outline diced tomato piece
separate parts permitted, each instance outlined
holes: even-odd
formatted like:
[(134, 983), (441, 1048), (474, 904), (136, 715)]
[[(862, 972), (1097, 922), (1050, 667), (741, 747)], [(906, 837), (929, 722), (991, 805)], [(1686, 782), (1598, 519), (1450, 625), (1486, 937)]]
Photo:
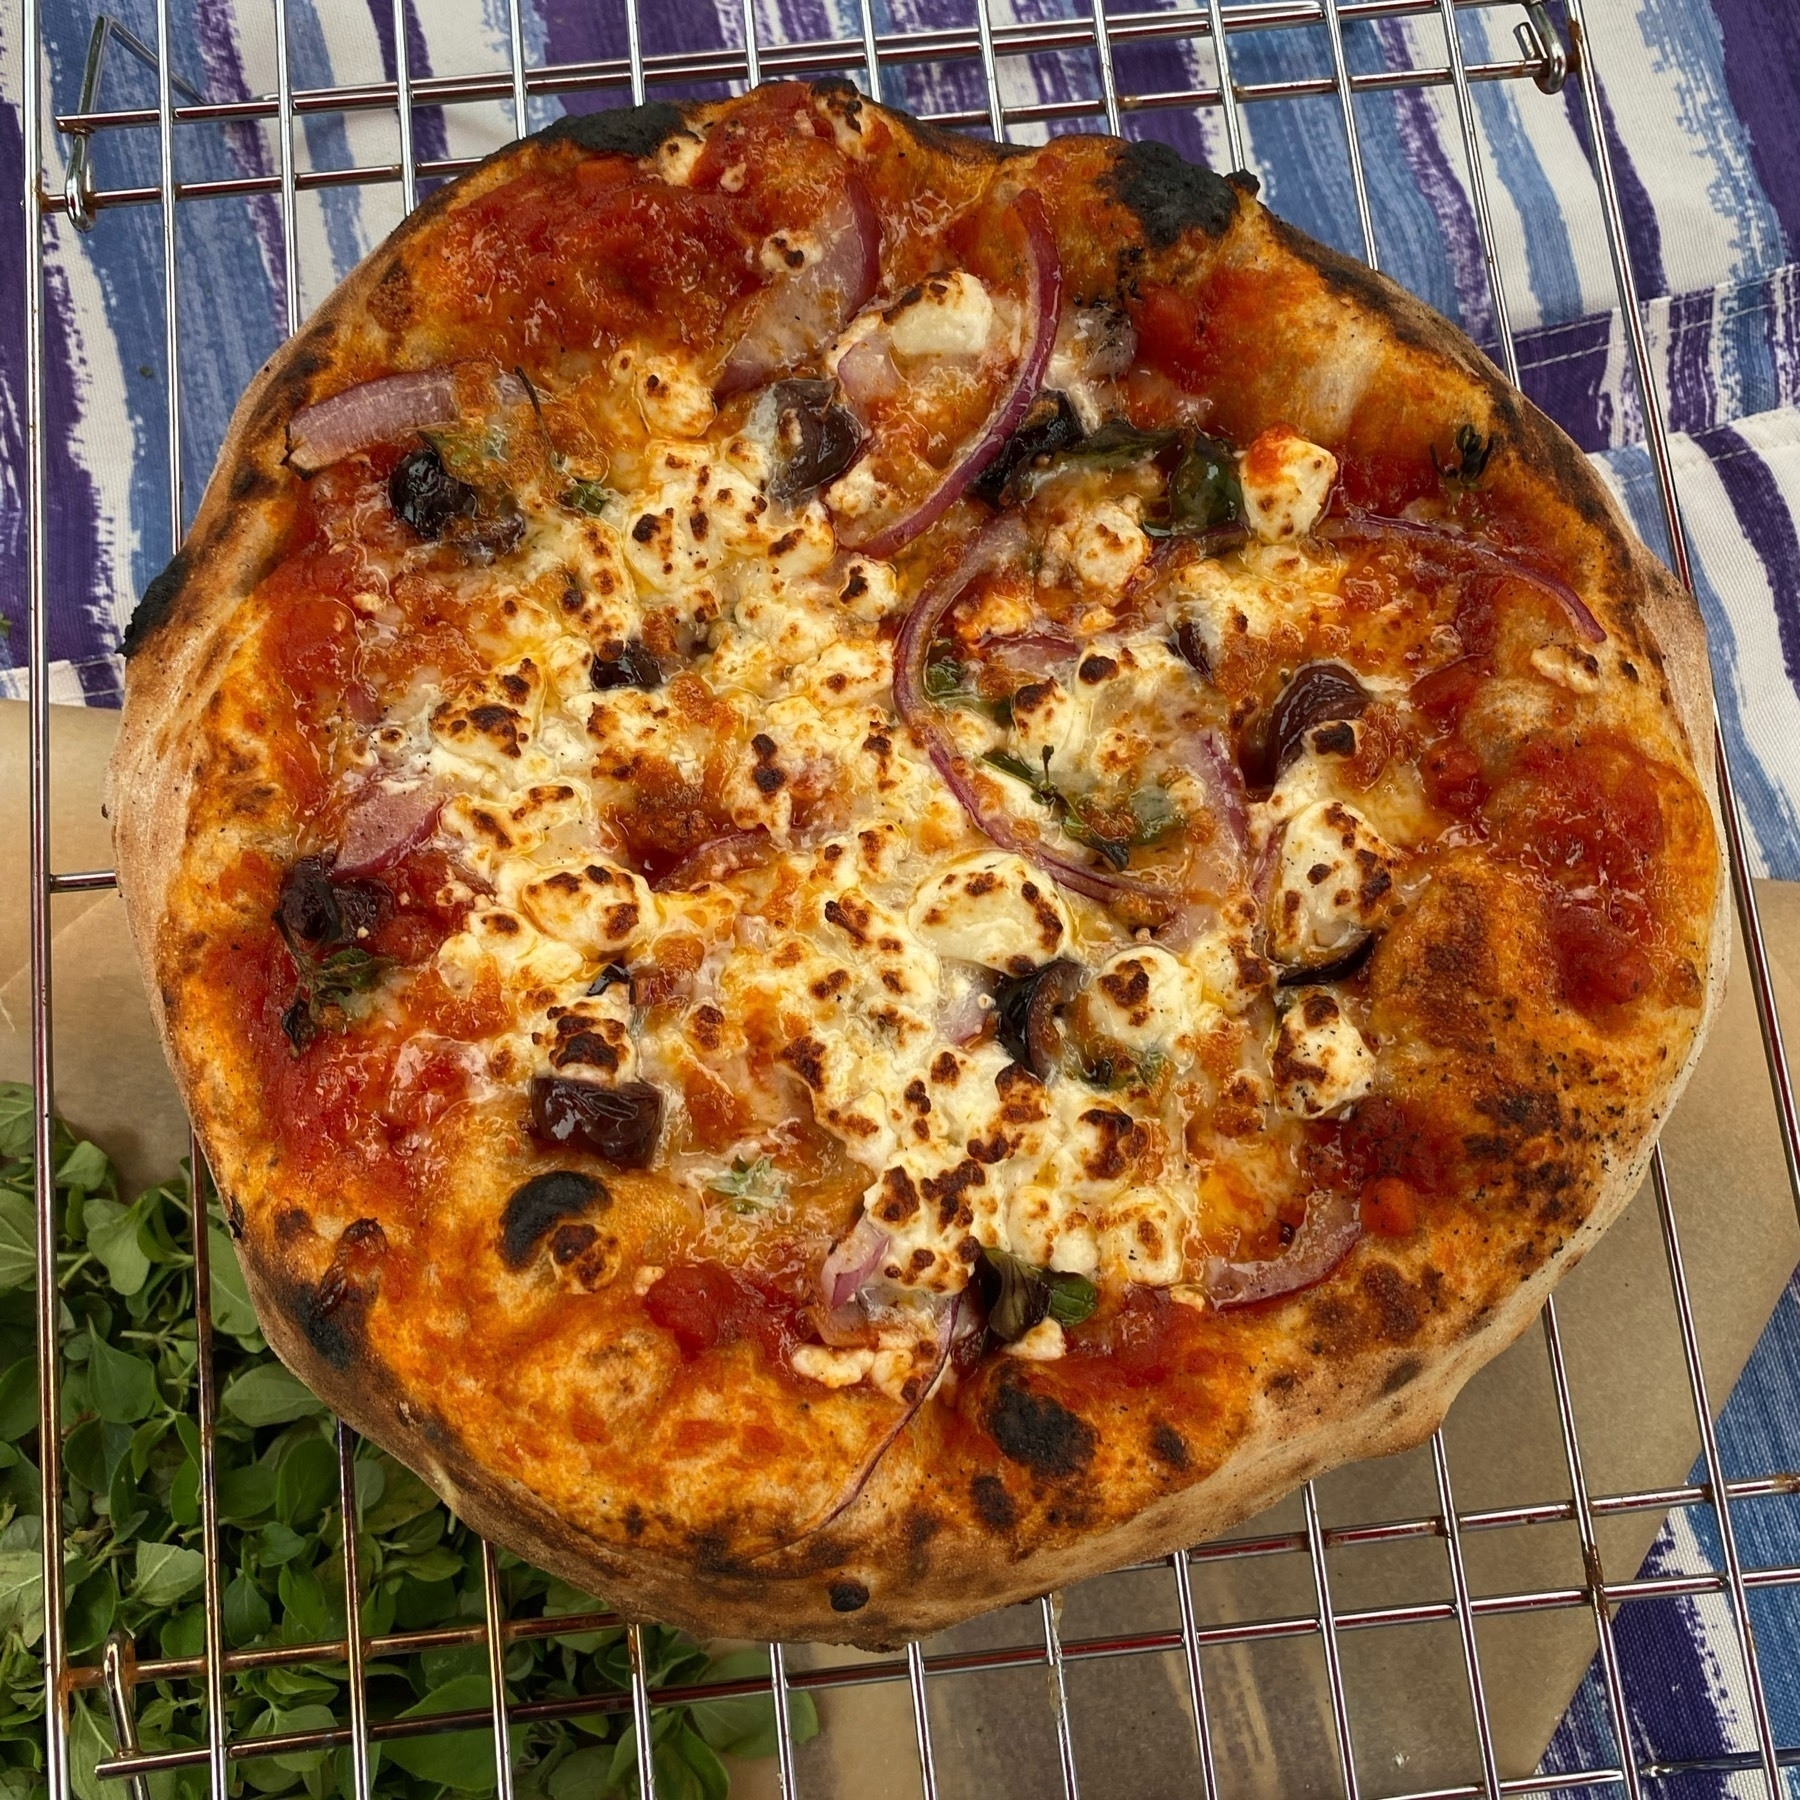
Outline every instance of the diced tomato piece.
[(1480, 760), (1467, 746), (1454, 738), (1432, 745), (1420, 760), (1428, 799), (1440, 810), (1467, 818), (1478, 812), (1490, 794)]
[(1635, 1000), (1649, 989), (1654, 980), (1654, 966), (1629, 932), (1609, 918), (1602, 908), (1557, 897), (1550, 904), (1549, 917), (1551, 942), (1562, 996), (1577, 1010), (1590, 1017)]

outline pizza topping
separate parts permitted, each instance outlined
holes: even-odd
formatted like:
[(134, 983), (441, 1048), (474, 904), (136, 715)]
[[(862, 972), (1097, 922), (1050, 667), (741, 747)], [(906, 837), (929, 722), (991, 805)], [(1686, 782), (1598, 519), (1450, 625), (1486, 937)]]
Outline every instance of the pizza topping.
[(654, 1163), (663, 1118), (663, 1095), (654, 1087), (640, 1080), (609, 1087), (585, 1080), (542, 1076), (532, 1079), (529, 1096), (531, 1128), (535, 1136), (548, 1145), (588, 1151), (621, 1168), (643, 1169)]
[(1376, 1059), (1361, 1031), (1345, 1012), (1337, 996), (1323, 986), (1298, 989), (1280, 1019), (1270, 1058), (1277, 1101), (1287, 1111), (1307, 1119), (1338, 1115), (1373, 1090)]
[(773, 278), (752, 303), (742, 332), (715, 385), (722, 396), (759, 384), (771, 375), (802, 363), (827, 345), (872, 296), (880, 279), (881, 227), (860, 178), (850, 172), (809, 231), (783, 229), (768, 236), (759, 249), (758, 262)]
[(1323, 512), (1338, 473), (1337, 459), (1328, 451), (1302, 437), (1290, 427), (1278, 424), (1262, 432), (1245, 448), (1238, 460), (1243, 500), (1243, 516), (1251, 531), (1264, 542), (1277, 543), (1309, 534)]
[(949, 868), (921, 889), (907, 917), (912, 929), (937, 953), (1020, 976), (1055, 958), (1068, 937), (1070, 926), (1067, 910), (1056, 890), (1017, 855), (990, 852)]
[(1337, 800), (1317, 800), (1305, 806), (1288, 821), (1282, 836), (1269, 912), (1269, 951), (1279, 963), (1315, 969), (1340, 960), (1367, 935), (1385, 925), (1397, 902), (1393, 881), (1399, 866), (1398, 856), (1357, 809)]
[(309, 474), (374, 445), (403, 441), (417, 432), (450, 427), (463, 418), (466, 402), (484, 401), (491, 405), (518, 405), (526, 401), (526, 386), (518, 377), (485, 364), (437, 367), (376, 378), (297, 411), (288, 422), (288, 459), (296, 469)]
[(1318, 533), (1330, 542), (1379, 544), (1385, 541), (1397, 541), (1444, 554), (1453, 565), (1460, 564), (1512, 579), (1535, 589), (1557, 602), (1579, 634), (1589, 643), (1605, 642), (1607, 633), (1580, 597), (1567, 583), (1514, 554), (1453, 528), (1412, 520), (1356, 512), (1345, 518), (1327, 520)]
[[(871, 530), (864, 519), (853, 519), (851, 531), (840, 530), (840, 538), (871, 556), (889, 558), (935, 523), (999, 454), (1038, 392), (1054, 341), (1062, 288), (1061, 261), (1040, 200), (1027, 190), (1016, 196), (1012, 209), (1023, 230), (1025, 257), (1024, 315), (1021, 324), (1021, 345), (1011, 379), (983, 425), (927, 490), (899, 515)], [(964, 318), (976, 286), (954, 288), (957, 316)], [(932, 326), (930, 331), (960, 340), (967, 327)], [(933, 307), (948, 318), (951, 307)]]
[(790, 503), (802, 499), (835, 480), (850, 466), (863, 446), (864, 430), (853, 414), (836, 402), (837, 389), (827, 380), (801, 379), (778, 382), (760, 397), (745, 430), (754, 440), (768, 445), (774, 466), (766, 487), (771, 497)]
[[(1348, 721), (1360, 718), (1371, 702), (1371, 695), (1351, 670), (1336, 662), (1313, 662), (1302, 667), (1284, 687), (1269, 718), (1266, 737), (1266, 766), (1271, 785), (1307, 746), (1307, 735), (1315, 726), (1328, 721)], [(1345, 733), (1338, 754), (1348, 754), (1354, 743), (1353, 735)], [(1341, 742), (1335, 738), (1329, 741), (1334, 746)]]
[[(1036, 395), (1020, 422), (991, 463), (971, 485), (970, 493), (990, 504), (1000, 504), (1016, 471), (1046, 467), (1058, 452), (1078, 442), (1084, 434), (1084, 424), (1067, 394), (1052, 387)], [(1054, 383), (1054, 362), (1051, 377)]]
[(1063, 1038), (1057, 1019), (1080, 991), (1087, 975), (1081, 964), (1061, 958), (1029, 974), (1002, 981), (994, 994), (994, 1015), (998, 1040), (1011, 1057), (1040, 1080), (1049, 1080), (1062, 1066)]
[(1353, 1248), (1362, 1232), (1356, 1199), (1339, 1191), (1313, 1192), (1307, 1200), (1305, 1218), (1281, 1255), (1260, 1262), (1235, 1262), (1214, 1256), (1207, 1259), (1203, 1284), (1205, 1295), (1215, 1308), (1226, 1309), (1285, 1296), (1323, 1281)]
[(345, 876), (368, 875), (391, 867), (427, 841), (435, 830), (445, 799), (444, 790), (432, 781), (411, 782), (400, 785), (377, 779), (369, 783), (350, 806), (333, 872), (340, 881)]
[(1080, 1324), (1092, 1314), (1099, 1298), (1094, 1284), (1077, 1274), (1035, 1267), (1004, 1250), (986, 1246), (975, 1269), (972, 1284), (986, 1311), (986, 1328), (991, 1337), (1002, 1344), (1016, 1344), (1048, 1319), (1059, 1327)]
[(663, 673), (658, 660), (639, 639), (623, 645), (617, 656), (608, 657), (597, 654), (593, 657), (589, 671), (589, 684), (597, 692), (627, 687), (648, 691), (662, 687)]

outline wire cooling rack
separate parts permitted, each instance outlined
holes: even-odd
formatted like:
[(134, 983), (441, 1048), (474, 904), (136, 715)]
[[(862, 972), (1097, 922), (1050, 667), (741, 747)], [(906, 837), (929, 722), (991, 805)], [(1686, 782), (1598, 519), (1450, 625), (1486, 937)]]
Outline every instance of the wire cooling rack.
[[(934, 1738), (934, 1714), (975, 1675), (1039, 1670), (1049, 1691), (1010, 1689), (1009, 1722), (1022, 1706), (1055, 1736), (1043, 1792), (1101, 1788), (1069, 1702), (1081, 1670), (1122, 1659), (1160, 1658), (1175, 1665), (1192, 1741), (1166, 1778), (1136, 1791), (1220, 1794), (1231, 1787), (1219, 1753), (1217, 1657), (1237, 1649), (1297, 1642), (1321, 1654), (1329, 1728), (1318, 1768), (1262, 1768), (1253, 1791), (1417, 1800), (1584, 1788), (1638, 1797), (1645, 1781), (1708, 1769), (1777, 1796), (1800, 1747), (1776, 1742), (1761, 1668), (1800, 1658), (1800, 1643), (1757, 1642), (1749, 1593), (1800, 1581), (1800, 1567), (1746, 1568), (1733, 1522), (1735, 1506), (1800, 1489), (1792, 1471), (1726, 1480), (1703, 1364), (1701, 1336), (1662, 1152), (1652, 1166), (1653, 1197), (1703, 1480), (1595, 1493), (1585, 1475), (1570, 1368), (1554, 1301), (1541, 1322), (1567, 1485), (1546, 1500), (1459, 1510), (1442, 1432), (1428, 1446), (1435, 1502), (1404, 1518), (1326, 1527), (1314, 1485), (1303, 1490), (1292, 1526), (1207, 1546), (1103, 1581), (1165, 1584), (1135, 1629), (1063, 1633), (1062, 1596), (1012, 1614), (1011, 1641), (834, 1661), (772, 1646), (770, 1678), (651, 1689), (638, 1628), (629, 1627), (630, 1690), (552, 1701), (508, 1697), (504, 1665), (509, 1641), (619, 1623), (610, 1615), (507, 1621), (495, 1551), (483, 1545), (485, 1619), (437, 1630), (226, 1652), (222, 1619), (207, 1233), (195, 1232), (205, 1634), (201, 1657), (142, 1662), (115, 1639), (99, 1664), (70, 1665), (64, 1639), (54, 1191), (50, 1150), (52, 896), (112, 887), (110, 870), (56, 871), (51, 864), (45, 458), (44, 221), (59, 212), (84, 229), (107, 207), (146, 205), (160, 209), (166, 315), (169, 498), (175, 538), (183, 531), (181, 373), (176, 257), (178, 208), (207, 196), (278, 193), (285, 239), (288, 320), (299, 317), (296, 194), (311, 187), (397, 183), (404, 201), (468, 163), (415, 155), (414, 110), (496, 100), (525, 122), (531, 98), (597, 91), (621, 102), (787, 76), (846, 74), (877, 95), (903, 64), (979, 67), (985, 104), (937, 115), (937, 122), (1005, 136), (1023, 126), (1070, 119), (1117, 132), (1127, 116), (1215, 108), (1233, 166), (1243, 166), (1242, 109), (1306, 95), (1339, 111), (1362, 250), (1373, 265), (1377, 242), (1354, 96), (1383, 88), (1449, 88), (1507, 375), (1519, 377), (1503, 270), (1495, 245), (1471, 84), (1531, 84), (1548, 96), (1574, 82), (1676, 574), (1692, 585), (1664, 411), (1655, 389), (1601, 111), (1604, 50), (1588, 40), (1582, 0), (1565, 0), (1566, 40), (1542, 4), (1496, 0), (1188, 0), (1160, 11), (1068, 0), (1062, 17), (997, 25), (979, 0), (962, 27), (880, 33), (864, 0), (859, 35), (828, 40), (760, 42), (753, 0), (742, 0), (739, 45), (678, 57), (643, 52), (637, 0), (594, 0), (625, 12), (626, 58), (530, 67), (517, 0), (506, 0), (511, 65), (485, 74), (411, 78), (402, 0), (394, 0), (395, 81), (302, 90), (290, 81), (285, 0), (274, 0), (277, 91), (247, 100), (208, 101), (172, 68), (170, 0), (156, 0), (153, 44), (103, 16), (94, 27), (77, 111), (50, 119), (67, 148), (60, 187), (36, 163), (47, 141), (40, 0), (22, 0), (26, 226), (30, 677), (32, 1045), (36, 1102), (39, 1340), (48, 1764), (53, 1796), (69, 1792), (70, 1694), (100, 1688), (110, 1707), (119, 1751), (98, 1769), (147, 1800), (149, 1777), (176, 1766), (205, 1764), (212, 1800), (225, 1800), (235, 1759), (348, 1747), (354, 1795), (368, 1794), (372, 1746), (425, 1732), (491, 1730), (500, 1800), (512, 1800), (509, 1729), (579, 1711), (629, 1711), (642, 1745), (660, 1708), (683, 1702), (773, 1692), (781, 1796), (822, 1791), (790, 1728), (790, 1696), (901, 1684), (909, 1697), (918, 1787), (927, 1798), (966, 1790), (967, 1722)], [(1728, 1607), (1754, 1744), (1739, 1753), (1659, 1765), (1633, 1737), (1613, 1615), (1624, 1600), (1710, 1595)], [(1571, 1609), (1589, 1619), (1613, 1741), (1610, 1756), (1547, 1780), (1500, 1764), (1478, 1625)], [(1432, 1626), (1452, 1631), (1464, 1683), (1467, 1779), (1406, 1791), (1403, 1754), (1376, 1760), (1359, 1740), (1346, 1670), (1368, 1632)], [(347, 1715), (331, 1727), (234, 1743), (227, 1734), (226, 1678), (255, 1668), (321, 1662), (347, 1667)], [(487, 1709), (372, 1723), (363, 1683), (370, 1662), (441, 1647), (486, 1645), (492, 1699)], [(1715, 742), (1734, 885), (1789, 1186), (1800, 1200), (1800, 1128), (1723, 740)], [(1605, 1570), (1603, 1527), (1675, 1508), (1709, 1511), (1723, 1556), (1712, 1571), (1626, 1579)], [(1581, 1581), (1477, 1594), (1469, 1547), (1487, 1532), (1549, 1526), (1574, 1530)], [(1334, 1604), (1333, 1561), (1354, 1546), (1442, 1545), (1449, 1597)], [(279, 173), (177, 183), (177, 137), (207, 120), (272, 125)], [(296, 167), (293, 124), (307, 115), (361, 113), (398, 119), (398, 159), (326, 171)], [(209, 1740), (201, 1749), (140, 1753), (131, 1719), (137, 1682), (197, 1680), (208, 1700)], [(1233, 52), (1250, 34), (1322, 26), (1331, 70), (1315, 77), (1245, 83), (1232, 77)], [(1348, 27), (1405, 16), (1436, 23), (1441, 64), (1353, 73), (1344, 54)], [(1203, 45), (1211, 82), (1153, 92), (1121, 91), (1114, 68), (1119, 45)], [(1203, 1624), (1195, 1584), (1225, 1564), (1272, 1572), (1266, 1593), (1292, 1605), (1265, 1616)], [(1074, 98), (1007, 104), (1000, 72), (1009, 61), (1051, 51), (1087, 73)], [(108, 135), (132, 126), (156, 131), (159, 180), (152, 186), (102, 186), (96, 170)], [(1512, 61), (1469, 62), (1457, 13), (1484, 6), (1516, 17)], [(157, 82), (154, 108), (104, 108), (105, 68), (123, 55), (140, 61)], [(341, 1505), (354, 1508), (352, 1433), (337, 1426)], [(346, 1618), (359, 1619), (356, 1533), (345, 1533)], [(837, 1792), (874, 1791), (871, 1766)], [(641, 1793), (654, 1795), (654, 1766), (639, 1758)]]

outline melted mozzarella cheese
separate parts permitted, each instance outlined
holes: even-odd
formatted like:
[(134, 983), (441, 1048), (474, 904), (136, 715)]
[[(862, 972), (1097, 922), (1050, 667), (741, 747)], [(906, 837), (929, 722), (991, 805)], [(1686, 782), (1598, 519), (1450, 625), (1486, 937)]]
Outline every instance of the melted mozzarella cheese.
[(1070, 939), (1071, 925), (1067, 908), (1056, 888), (1019, 856), (1005, 852), (991, 852), (957, 862), (922, 886), (909, 913), (909, 923), (922, 940), (938, 953), (1017, 975), (1055, 959)]
[(1400, 859), (1357, 809), (1337, 801), (1319, 801), (1306, 806), (1286, 825), (1270, 909), (1269, 938), (1271, 952), (1280, 962), (1297, 967), (1320, 967), (1337, 960), (1390, 917), (1395, 903), (1394, 878)]
[(1287, 1111), (1309, 1119), (1339, 1114), (1372, 1090), (1376, 1059), (1363, 1035), (1331, 990), (1324, 988), (1299, 989), (1279, 1023), (1270, 1058), (1278, 1104)]
[(891, 349), (905, 356), (981, 356), (995, 334), (996, 311), (986, 287), (975, 276), (960, 271), (931, 276), (885, 314)]
[(1255, 536), (1272, 544), (1308, 534), (1323, 512), (1339, 468), (1333, 454), (1282, 425), (1262, 432), (1239, 456), (1239, 471), (1246, 523)]

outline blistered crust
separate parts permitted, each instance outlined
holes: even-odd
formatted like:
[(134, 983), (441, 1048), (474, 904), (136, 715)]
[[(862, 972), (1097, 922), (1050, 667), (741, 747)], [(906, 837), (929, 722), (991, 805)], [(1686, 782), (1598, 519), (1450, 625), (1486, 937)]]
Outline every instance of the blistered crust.
[[(1488, 1132), (1487, 1222), (1397, 1244), (1365, 1240), (1331, 1280), (1221, 1335), (1210, 1416), (1188, 1416), (1155, 1386), (1072, 1403), (1050, 1378), (1010, 1358), (980, 1371), (954, 1417), (927, 1408), (842, 1513), (798, 1501), (748, 1518), (720, 1485), (682, 1495), (688, 1527), (652, 1526), (629, 1493), (585, 1514), (552, 1463), (506, 1466), (470, 1405), (438, 1392), (378, 1280), (336, 1256), (315, 1223), (332, 1215), (331, 1196), (291, 1192), (277, 1148), (244, 1131), (258, 1104), (206, 992), (184, 902), (230, 842), (278, 841), (281, 822), (258, 819), (255, 755), (228, 771), (244, 708), (221, 691), (242, 630), (240, 603), (277, 556), (299, 483), (285, 461), (287, 420), (297, 408), (390, 366), (392, 342), (423, 327), (430, 305), (410, 276), (415, 252), (446, 214), (543, 159), (606, 153), (646, 156), (698, 114), (662, 105), (560, 122), (440, 191), (359, 268), (258, 378), (240, 404), (188, 543), (133, 619), (126, 703), (110, 788), (122, 890), (169, 1058), (225, 1193), (257, 1311), (276, 1350), (337, 1412), (426, 1477), (475, 1528), (635, 1616), (706, 1632), (892, 1644), (1006, 1602), (1216, 1534), (1336, 1462), (1403, 1449), (1427, 1437), (1466, 1378), (1525, 1328), (1551, 1287), (1620, 1212), (1642, 1177), (1656, 1128), (1684, 1084), (1725, 976), (1728, 892), (1714, 869), (1712, 918), (1698, 926), (1703, 993), (1692, 1023), (1621, 1058), (1570, 1041), (1568, 1018), (1528, 1022), (1511, 1063), (1487, 1066), (1478, 1021), (1433, 1013), (1432, 985), (1480, 963), (1483, 992), (1504, 993), (1505, 900), (1469, 868), (1383, 946), (1372, 974), (1379, 995), (1424, 1022), (1417, 1069)], [(1197, 277), (1221, 259), (1279, 278), (1289, 303), (1271, 326), (1264, 399), (1247, 371), (1245, 404), (1327, 438), (1354, 363), (1366, 381), (1418, 393), (1491, 440), (1490, 477), (1530, 495), (1579, 592), (1658, 685), (1672, 757), (1690, 764), (1715, 811), (1709, 669), (1695, 604), (1633, 538), (1587, 460), (1452, 327), (1388, 281), (1268, 218), (1248, 191), (1146, 145), (1093, 152), (1127, 254)], [(1033, 152), (994, 149), (881, 112), (840, 84), (820, 84), (833, 107), (877, 117), (908, 140), (922, 170), (1000, 162), (1028, 182)], [(745, 1350), (738, 1373), (746, 1410), (792, 1408), (794, 1391)], [(861, 1428), (852, 1400), (819, 1403), (852, 1470)], [(332, 1229), (379, 1265), (375, 1233), (339, 1218)], [(1583, 1087), (1603, 1067), (1605, 1094)]]

